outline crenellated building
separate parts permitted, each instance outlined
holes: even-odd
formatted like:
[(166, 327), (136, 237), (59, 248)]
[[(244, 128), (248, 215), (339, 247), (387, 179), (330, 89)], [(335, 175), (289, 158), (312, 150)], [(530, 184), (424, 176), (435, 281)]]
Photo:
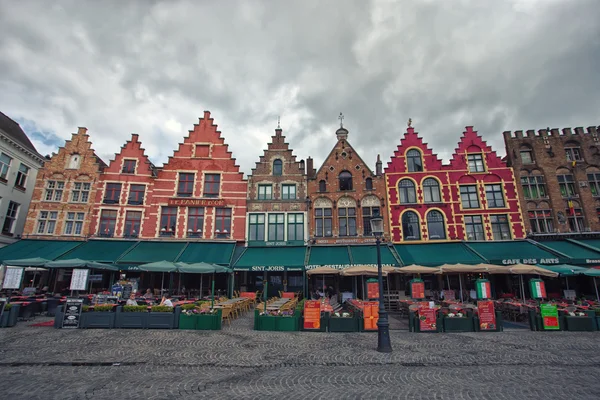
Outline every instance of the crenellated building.
[(527, 232), (534, 237), (561, 235), (581, 235), (592, 232), (600, 232), (600, 139), (597, 132), (600, 127), (590, 126), (587, 131), (582, 128), (548, 129), (507, 132), (503, 132), (506, 148), (508, 165), (512, 167), (520, 180), (519, 193)]
[(393, 242), (422, 242), (460, 240), (510, 240), (524, 237), (524, 229), (513, 171), (502, 160), (471, 127), (467, 127), (449, 163), (445, 166), (415, 131), (409, 122), (409, 126), (385, 171), (389, 211), (390, 229)]
[(158, 170), (154, 183), (152, 198), (149, 205), (145, 209), (146, 214), (142, 231), (142, 237), (208, 239), (245, 241), (246, 225), (246, 207), (247, 183), (219, 131), (207, 110), (202, 117), (164, 166)]
[[(100, 237), (110, 238), (114, 237), (135, 238), (139, 237), (145, 226), (145, 220), (149, 218), (145, 211), (145, 207), (151, 203), (154, 179), (156, 175), (156, 168), (147, 157), (137, 134), (132, 134), (131, 140), (127, 141), (120, 151), (104, 170), (99, 177), (95, 199), (90, 231), (91, 234)], [(152, 234), (155, 229), (151, 229)]]
[(23, 235), (29, 238), (36, 238), (85, 239), (90, 233), (91, 219), (99, 178), (106, 165), (94, 152), (85, 127), (80, 127), (70, 140), (47, 160), (38, 173)]
[[(372, 243), (376, 240), (371, 233), (370, 220), (373, 216), (387, 216), (385, 196), (386, 190), (382, 170), (382, 164), (378, 157), (375, 173), (364, 162), (348, 141), (349, 131), (341, 125), (336, 132), (337, 141), (329, 154), (318, 171), (314, 171), (312, 158), (307, 158), (308, 188), (308, 194), (310, 202), (310, 228), (309, 235), (314, 244), (349, 244)], [(385, 236), (388, 237), (388, 220), (384, 217)]]

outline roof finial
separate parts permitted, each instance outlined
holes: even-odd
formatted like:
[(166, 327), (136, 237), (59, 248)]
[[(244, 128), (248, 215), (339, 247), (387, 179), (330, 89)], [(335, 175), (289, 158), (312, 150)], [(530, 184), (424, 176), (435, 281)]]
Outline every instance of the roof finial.
[(412, 119), (410, 118), (409, 117), (408, 123), (408, 127), (411, 127), (412, 123)]
[(343, 128), (343, 121), (344, 117), (341, 111), (338, 118), (340, 121), (340, 128)]
[(281, 129), (280, 126), (280, 116), (278, 116), (277, 123), (277, 129)]

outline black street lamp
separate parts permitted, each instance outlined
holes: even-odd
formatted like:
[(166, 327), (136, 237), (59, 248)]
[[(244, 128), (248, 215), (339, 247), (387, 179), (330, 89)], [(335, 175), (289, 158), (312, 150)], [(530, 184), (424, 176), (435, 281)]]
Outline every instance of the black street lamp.
[(378, 346), (377, 351), (387, 353), (393, 352), (392, 351), (391, 343), (389, 333), (389, 326), (388, 315), (385, 309), (383, 293), (383, 281), (380, 245), (383, 234), (383, 219), (380, 217), (375, 217), (370, 220), (371, 226), (371, 230), (376, 239), (377, 251), (378, 280), (379, 292), (379, 316), (377, 324), (378, 328)]

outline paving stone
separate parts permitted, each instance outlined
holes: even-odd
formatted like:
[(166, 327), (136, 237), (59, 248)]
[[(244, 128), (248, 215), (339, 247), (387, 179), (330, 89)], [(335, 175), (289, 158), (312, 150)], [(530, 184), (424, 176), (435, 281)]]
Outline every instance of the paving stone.
[(418, 334), (401, 331), (391, 331), (393, 354), (383, 354), (375, 352), (377, 333), (261, 332), (252, 331), (252, 316), (248, 313), (220, 331), (148, 330), (59, 330), (20, 323), (14, 328), (0, 330), (0, 397), (14, 399), (101, 399), (105, 398), (152, 399), (208, 398), (215, 399), (357, 399), (361, 398), (432, 399), (600, 399), (600, 332), (535, 332), (515, 330), (498, 333)]

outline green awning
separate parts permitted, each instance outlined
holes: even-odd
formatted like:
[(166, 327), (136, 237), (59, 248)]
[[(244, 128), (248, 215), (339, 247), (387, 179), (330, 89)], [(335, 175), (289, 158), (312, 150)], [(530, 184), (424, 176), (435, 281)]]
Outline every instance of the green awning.
[(201, 274), (224, 273), (229, 273), (233, 271), (229, 268), (221, 265), (201, 262), (197, 263), (192, 263), (190, 264), (181, 262), (177, 262), (178, 272), (182, 273)]
[(589, 248), (584, 245), (580, 245), (575, 242), (564, 240), (558, 240), (556, 241), (550, 241), (538, 242), (539, 245), (547, 247), (550, 249), (563, 254), (571, 259), (570, 264), (600, 264), (600, 250), (596, 251)]
[(471, 248), (491, 263), (495, 264), (508, 265), (521, 263), (524, 264), (545, 264), (549, 265), (558, 264), (566, 264), (571, 261), (566, 258), (561, 258), (543, 249), (528, 241), (520, 240), (522, 241), (500, 241), (478, 242), (464, 242), (470, 248)]
[(177, 260), (179, 262), (191, 263), (202, 262), (227, 265), (230, 264), (233, 253), (235, 247), (235, 243), (217, 243), (193, 242), (188, 245), (185, 250)]
[(93, 269), (111, 271), (117, 271), (120, 269), (114, 265), (85, 260), (74, 258), (76, 259), (66, 259), (54, 261), (49, 262), (45, 264), (45, 267), (50, 268), (78, 268)]
[(567, 264), (561, 264), (557, 265), (538, 265), (543, 268), (559, 274), (562, 276), (569, 276), (578, 275), (583, 273), (588, 269)]
[(140, 271), (155, 272), (175, 272), (178, 267), (176, 263), (168, 261), (162, 260), (161, 261), (143, 264), (138, 266)]
[(576, 239), (570, 239), (569, 241), (580, 243), (590, 247), (592, 247), (597, 250), (600, 251), (600, 239), (580, 239), (574, 240)]
[(260, 272), (265, 271), (269, 272), (280, 271), (303, 271), (305, 258), (306, 247), (248, 247), (234, 265), (234, 271), (251, 271)]
[(115, 263), (125, 253), (136, 245), (138, 241), (106, 240), (90, 240), (58, 258), (58, 260), (77, 258), (99, 262), (110, 263)]
[(138, 245), (130, 250), (118, 260), (118, 264), (140, 263), (138, 264), (150, 263), (163, 260), (175, 262), (187, 244), (186, 242), (153, 242), (139, 242)]
[(29, 258), (14, 260), (4, 260), (4, 263), (9, 266), (13, 266), (36, 267), (44, 267), (50, 260), (38, 257), (33, 257), (35, 258)]
[(590, 268), (582, 272), (583, 275), (595, 277), (600, 277), (600, 269)]
[[(377, 246), (367, 245), (369, 246), (350, 246), (351, 260), (354, 265), (377, 265)], [(382, 265), (387, 266), (399, 266), (398, 262), (392, 253), (391, 249), (386, 245), (381, 245), (380, 248)]]
[(312, 269), (321, 266), (326, 266), (338, 269), (343, 269), (352, 266), (348, 246), (312, 246), (310, 249), (310, 257), (306, 269)]
[(81, 245), (86, 242), (81, 241), (61, 240), (42, 240), (22, 239), (10, 245), (0, 248), (0, 260), (15, 260), (27, 258), (34, 258), (38, 257), (50, 260), (54, 260), (71, 250)]
[(404, 265), (438, 266), (445, 264), (476, 264), (486, 262), (484, 260), (462, 243), (458, 242), (452, 243), (442, 243), (402, 245), (395, 245), (395, 248)]

